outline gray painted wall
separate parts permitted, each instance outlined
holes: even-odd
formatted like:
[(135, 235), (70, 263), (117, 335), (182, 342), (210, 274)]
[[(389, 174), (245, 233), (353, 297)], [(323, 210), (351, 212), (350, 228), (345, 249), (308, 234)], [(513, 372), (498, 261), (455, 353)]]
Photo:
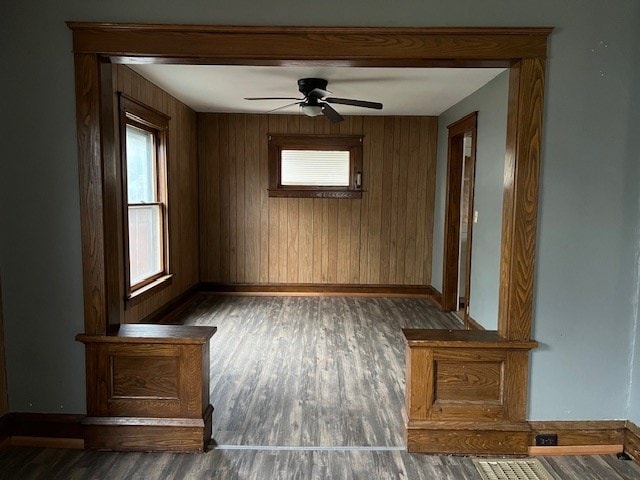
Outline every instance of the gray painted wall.
[[(630, 336), (633, 340), (634, 351), (630, 352), (630, 361), (632, 368), (629, 373), (630, 381), (630, 388), (628, 400), (628, 419), (640, 427), (640, 250), (635, 257), (636, 276), (635, 295), (633, 301), (634, 313)], [(630, 120), (629, 125), (636, 125), (636, 133), (640, 124), (640, 76), (636, 75), (633, 94), (630, 100), (631, 104)], [(636, 188), (640, 177), (640, 157), (637, 146), (629, 145), (630, 152), (635, 152), (636, 162), (630, 161), (628, 167), (630, 189)], [(636, 42), (635, 58), (636, 66), (640, 65), (640, 31), (638, 31), (638, 38)], [(640, 223), (636, 228), (636, 245), (640, 246)], [(628, 214), (632, 215), (633, 211), (629, 209)]]
[(635, 341), (635, 348), (631, 356), (632, 369), (630, 373), (631, 382), (628, 402), (628, 419), (640, 427), (640, 325), (638, 325), (638, 318), (636, 315), (636, 322), (633, 328), (632, 334)]
[(171, 0), (60, 0), (56, 2), (4, 0), (0, 8), (2, 112), (0, 180), (0, 267), (3, 279), (10, 403), (11, 411), (84, 412), (84, 364), (82, 348), (72, 338), (83, 328), (77, 167), (71, 34), (64, 24), (65, 20), (277, 25), (506, 26), (556, 26), (551, 41), (547, 88), (540, 211), (534, 336), (542, 345), (532, 358), (530, 419), (586, 419), (625, 418), (628, 412), (630, 338), (635, 274), (634, 259), (637, 253), (638, 177), (628, 173), (638, 163), (637, 142), (639, 122), (632, 122), (639, 89), (631, 84), (640, 74), (640, 66), (630, 58), (639, 33), (640, 3), (635, 0), (602, 1), (598, 0), (537, 1), (409, 0), (399, 3), (386, 0), (352, 0), (348, 6), (337, 0), (324, 0), (321, 16), (308, 14), (314, 3), (306, 1), (192, 0), (177, 4)]
[(442, 277), (444, 214), (446, 199), (446, 181), (448, 134), (447, 126), (474, 111), (478, 111), (475, 187), (474, 196), (474, 210), (478, 212), (478, 223), (473, 225), (470, 312), (471, 317), (487, 329), (497, 329), (497, 317), (503, 189), (508, 93), (508, 72), (504, 72), (486, 85), (440, 115), (439, 119), (437, 173), (434, 224), (434, 245), (432, 269), (433, 286), (442, 291)]

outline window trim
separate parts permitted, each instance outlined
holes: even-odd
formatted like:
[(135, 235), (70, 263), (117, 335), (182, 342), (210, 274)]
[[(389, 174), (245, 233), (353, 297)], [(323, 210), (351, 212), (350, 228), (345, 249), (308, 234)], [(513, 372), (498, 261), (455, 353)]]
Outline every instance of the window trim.
[[(268, 134), (269, 187), (268, 191), (269, 197), (325, 198), (351, 198), (358, 199), (362, 198), (363, 135), (298, 135)], [(281, 185), (281, 150), (309, 150), (350, 151), (349, 186), (325, 186)], [(358, 185), (358, 173), (361, 178)]]
[[(167, 163), (169, 116), (150, 107), (120, 92), (119, 97), (120, 127), (120, 151), (122, 171), (122, 207), (124, 278), (125, 306), (129, 307), (138, 303), (159, 290), (168, 286), (172, 283), (172, 275), (169, 269), (169, 220)], [(156, 191), (156, 201), (148, 204), (159, 205), (162, 225), (162, 270), (155, 274), (134, 285), (130, 284), (129, 220), (129, 209), (127, 175), (126, 132), (127, 124), (154, 134)]]

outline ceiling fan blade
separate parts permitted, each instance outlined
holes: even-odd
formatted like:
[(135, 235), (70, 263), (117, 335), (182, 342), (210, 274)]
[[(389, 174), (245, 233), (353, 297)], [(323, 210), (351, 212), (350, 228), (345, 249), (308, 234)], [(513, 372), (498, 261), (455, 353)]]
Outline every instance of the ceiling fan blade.
[(246, 97), (243, 99), (248, 100), (295, 100), (300, 101), (305, 99), (303, 99), (293, 97)]
[(266, 114), (273, 113), (273, 112), (284, 109), (290, 107), (294, 105), (298, 105), (302, 103), (303, 102), (295, 102), (282, 106), (275, 108), (264, 113)]
[(372, 102), (360, 100), (350, 99), (332, 97), (328, 97), (323, 99), (325, 101), (329, 103), (348, 105), (367, 108), (377, 109), (379, 110), (383, 108), (382, 103), (376, 102)]
[(327, 117), (332, 123), (338, 123), (344, 120), (344, 118), (334, 109), (329, 105), (327, 104), (322, 104), (322, 112), (326, 118)]
[(313, 97), (321, 99), (323, 99), (332, 93), (332, 92), (318, 88), (314, 88), (316, 89), (311, 90), (308, 95), (309, 97)]

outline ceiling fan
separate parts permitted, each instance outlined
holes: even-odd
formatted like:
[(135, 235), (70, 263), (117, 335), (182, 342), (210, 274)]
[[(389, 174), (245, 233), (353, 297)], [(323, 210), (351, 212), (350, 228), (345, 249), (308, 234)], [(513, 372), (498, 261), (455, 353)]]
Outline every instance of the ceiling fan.
[(345, 119), (329, 104), (340, 104), (381, 110), (383, 107), (382, 103), (351, 99), (333, 97), (329, 96), (332, 92), (326, 90), (328, 81), (320, 78), (302, 78), (297, 81), (299, 90), (304, 96), (303, 98), (287, 97), (245, 97), (245, 100), (295, 100), (295, 102), (276, 108), (265, 113), (270, 113), (295, 105), (299, 105), (301, 112), (308, 116), (314, 116), (323, 115), (329, 119), (332, 123), (339, 123)]

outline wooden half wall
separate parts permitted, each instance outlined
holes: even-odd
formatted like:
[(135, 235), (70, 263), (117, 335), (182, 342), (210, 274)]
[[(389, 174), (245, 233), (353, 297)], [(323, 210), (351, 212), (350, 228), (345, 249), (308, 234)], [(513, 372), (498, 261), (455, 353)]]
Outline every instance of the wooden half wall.
[(173, 280), (171, 285), (124, 311), (125, 323), (138, 322), (159, 309), (199, 283), (198, 248), (198, 180), (197, 149), (197, 117), (193, 110), (135, 72), (124, 65), (113, 65), (113, 88), (115, 92), (121, 92), (170, 117), (167, 160), (168, 168), (169, 249), (169, 259), (170, 271), (173, 275)]
[[(437, 117), (409, 117), (353, 116), (338, 124), (332, 124), (323, 117), (312, 118), (298, 115), (198, 114), (200, 202), (200, 255), (201, 281), (225, 284), (283, 284), (430, 285), (436, 160)], [(269, 134), (363, 134), (363, 198), (358, 199), (269, 198), (268, 193), (267, 143)]]

